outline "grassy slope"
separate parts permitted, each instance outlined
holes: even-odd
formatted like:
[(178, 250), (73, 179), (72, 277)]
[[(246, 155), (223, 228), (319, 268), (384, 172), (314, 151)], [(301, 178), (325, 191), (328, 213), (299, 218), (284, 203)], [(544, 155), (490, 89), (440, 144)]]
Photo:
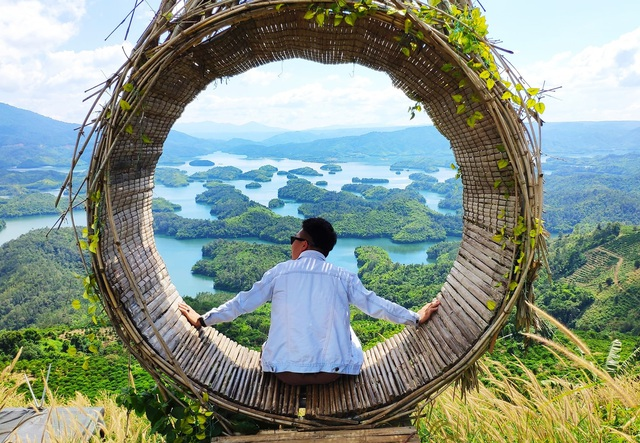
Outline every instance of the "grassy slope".
[(640, 231), (637, 227), (623, 226), (619, 236), (615, 239), (585, 252), (587, 263), (562, 280), (590, 291), (595, 296), (595, 301), (577, 322), (576, 326), (582, 329), (591, 329), (601, 330), (609, 328), (625, 330), (635, 324), (640, 316), (640, 268), (636, 267), (640, 257)]

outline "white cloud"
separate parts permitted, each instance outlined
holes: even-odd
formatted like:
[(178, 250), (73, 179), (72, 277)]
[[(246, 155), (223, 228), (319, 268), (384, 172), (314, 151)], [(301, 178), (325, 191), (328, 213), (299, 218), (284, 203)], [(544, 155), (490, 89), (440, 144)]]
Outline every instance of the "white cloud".
[(33, 57), (9, 64), (0, 63), (0, 77), (4, 79), (0, 87), (0, 101), (64, 121), (77, 123), (82, 121), (90, 105), (83, 102), (88, 95), (85, 91), (101, 83), (117, 69), (124, 59), (122, 46), (109, 46), (90, 51), (65, 51), (51, 52), (37, 57)]
[(71, 122), (81, 122), (89, 108), (89, 104), (84, 102), (86, 90), (104, 81), (126, 59), (121, 45), (104, 46), (91, 51), (72, 51), (63, 49), (78, 31), (80, 23), (85, 13), (85, 1), (81, 0), (21, 1), (0, 0), (0, 26), (3, 30), (0, 36), (0, 101), (58, 119)]
[(278, 72), (270, 70), (253, 69), (243, 74), (244, 81), (253, 86), (267, 87), (280, 80), (290, 78), (291, 74), (283, 72), (278, 73)]
[(602, 46), (590, 46), (577, 53), (564, 52), (556, 55), (548, 61), (542, 62), (523, 69), (526, 78), (533, 86), (538, 86), (545, 82), (545, 88), (562, 87), (546, 99), (547, 111), (544, 117), (550, 121), (611, 120), (640, 120), (640, 44), (640, 27)]
[(0, 0), (0, 43), (0, 57), (12, 60), (20, 59), (35, 53), (41, 53), (60, 46), (74, 36), (78, 30), (79, 21), (85, 12), (85, 0), (53, 0), (45, 2), (33, 0)]
[[(66, 121), (81, 122), (89, 108), (85, 91), (101, 83), (120, 66), (132, 45), (113, 40), (124, 37), (123, 27), (105, 45), (104, 38), (127, 14), (122, 12), (109, 16), (86, 10), (84, 0), (0, 0), (0, 101)], [(291, 129), (340, 125), (403, 125), (429, 123), (425, 114), (410, 122), (406, 108), (413, 103), (394, 87), (386, 75), (357, 65), (322, 65), (296, 60), (287, 60), (258, 68), (211, 86), (186, 109), (182, 121), (211, 121), (240, 124), (252, 121)], [(532, 86), (562, 87), (545, 100), (547, 110), (543, 117), (548, 121), (640, 119), (640, 28), (603, 45), (586, 47), (580, 51), (565, 51), (554, 55), (545, 61), (517, 67)], [(152, 7), (137, 11), (134, 22), (144, 27)], [(96, 30), (92, 39), (87, 38), (89, 30)], [(126, 7), (114, 8), (126, 12)]]
[(410, 101), (401, 91), (393, 87), (389, 78), (384, 74), (362, 67), (323, 65), (306, 62), (296, 61), (284, 66), (279, 63), (252, 70), (229, 80), (227, 84), (222, 84), (211, 87), (188, 106), (182, 117), (182, 122), (207, 121), (238, 124), (254, 121), (271, 126), (293, 129), (346, 125), (355, 126), (427, 124), (426, 115), (417, 121), (410, 121), (407, 111)]

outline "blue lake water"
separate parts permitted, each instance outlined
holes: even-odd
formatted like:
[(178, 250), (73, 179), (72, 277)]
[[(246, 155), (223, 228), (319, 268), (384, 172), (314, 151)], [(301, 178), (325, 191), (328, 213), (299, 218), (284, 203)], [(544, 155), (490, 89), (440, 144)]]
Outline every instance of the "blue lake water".
[[(4, 219), (6, 223), (6, 228), (0, 231), (0, 245), (1, 245), (22, 235), (34, 229), (47, 228), (53, 228), (58, 220), (59, 216), (34, 216), (6, 219)], [(76, 222), (84, 226), (86, 222), (85, 218), (82, 214)], [(71, 225), (68, 221), (62, 224), (63, 227), (71, 227)]]
[[(361, 163), (340, 163), (343, 171), (332, 174), (320, 170), (321, 163), (311, 163), (286, 159), (247, 159), (241, 156), (221, 153), (217, 153), (205, 157), (219, 166), (235, 166), (245, 171), (255, 169), (268, 164), (276, 167), (280, 170), (288, 170), (308, 166), (323, 174), (321, 177), (305, 177), (313, 183), (319, 180), (327, 181), (326, 190), (339, 191), (344, 184), (351, 183), (353, 177), (366, 178), (386, 178), (390, 183), (381, 185), (390, 188), (403, 188), (411, 182), (409, 176), (413, 171), (390, 171), (388, 165), (373, 165)], [(194, 296), (201, 292), (213, 292), (213, 283), (211, 279), (191, 274), (191, 268), (201, 256), (201, 248), (211, 239), (180, 240), (156, 235), (156, 245), (166, 265), (172, 280), (182, 295)], [(357, 265), (354, 253), (355, 248), (359, 246), (379, 246), (387, 251), (394, 262), (405, 264), (427, 264), (426, 250), (434, 243), (395, 244), (388, 239), (360, 239), (340, 238), (335, 248), (328, 257), (329, 261), (357, 273)], [(154, 196), (165, 198), (174, 203), (180, 204), (182, 208), (178, 214), (187, 218), (213, 219), (207, 206), (195, 203), (195, 196), (205, 190), (201, 183), (191, 183), (188, 187), (174, 188), (157, 185), (154, 191)], [(53, 227), (58, 220), (58, 216), (37, 216), (6, 219), (6, 229), (0, 231), (0, 245), (34, 229)], [(286, 176), (274, 175), (271, 182), (263, 183), (260, 189), (245, 189), (246, 181), (235, 181), (229, 182), (253, 200), (264, 205), (277, 196), (277, 190), (286, 184)], [(277, 214), (301, 217), (297, 211), (299, 203), (286, 202), (285, 206), (274, 210)], [(437, 205), (441, 198), (438, 194), (423, 192), (429, 207), (440, 212)], [(432, 175), (442, 181), (454, 176), (456, 171), (443, 167)], [(75, 221), (78, 226), (87, 225), (83, 211), (75, 211)], [(178, 167), (190, 173), (206, 170), (210, 167), (194, 167), (187, 164)], [(67, 220), (62, 226), (72, 226)]]
[[(343, 185), (351, 183), (353, 178), (380, 178), (390, 180), (381, 186), (388, 188), (404, 188), (411, 183), (409, 175), (418, 171), (414, 170), (390, 171), (389, 165), (371, 164), (355, 162), (339, 163), (343, 170), (332, 175), (320, 169), (325, 163), (318, 163), (287, 159), (249, 159), (243, 156), (218, 152), (200, 158), (212, 161), (217, 166), (234, 166), (239, 168), (244, 172), (256, 169), (265, 165), (270, 165), (285, 171), (308, 166), (323, 175), (317, 176), (302, 177), (313, 183), (322, 180), (328, 183), (322, 188), (331, 191), (340, 191)], [(186, 217), (192, 217), (186, 214), (201, 215), (193, 218), (210, 218), (207, 206), (196, 204), (193, 196), (205, 190), (201, 183), (192, 183), (188, 187), (176, 188), (168, 188), (160, 185), (156, 186), (156, 195), (164, 197), (173, 202), (182, 205), (182, 211), (177, 214)], [(266, 206), (271, 199), (277, 198), (278, 189), (286, 185), (288, 179), (283, 175), (274, 174), (271, 182), (261, 183), (261, 187), (256, 189), (247, 189), (246, 185), (250, 182), (245, 180), (237, 180), (225, 182), (232, 185), (253, 200)], [(427, 201), (427, 206), (434, 210), (445, 213), (446, 211), (440, 210), (437, 206), (442, 197), (435, 193), (425, 191), (421, 193)], [(438, 171), (430, 174), (442, 182), (456, 175), (456, 171), (448, 167), (438, 167)], [(289, 203), (284, 207), (273, 211), (281, 215), (287, 215), (298, 216), (297, 211), (298, 203)], [(190, 174), (208, 170), (211, 166), (192, 166), (186, 163), (176, 167)]]

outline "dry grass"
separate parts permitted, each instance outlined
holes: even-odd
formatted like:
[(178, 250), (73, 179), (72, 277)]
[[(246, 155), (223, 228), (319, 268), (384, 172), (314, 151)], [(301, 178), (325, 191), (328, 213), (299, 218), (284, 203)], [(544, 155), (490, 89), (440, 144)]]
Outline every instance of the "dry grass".
[[(540, 381), (532, 370), (518, 360), (513, 371), (486, 356), (480, 362), (482, 377), (478, 390), (469, 393), (463, 399), (451, 388), (425, 406), (416, 423), (423, 441), (444, 442), (486, 442), (533, 443), (544, 442), (565, 443), (640, 442), (640, 378), (636, 375), (624, 375), (614, 378), (594, 364), (589, 358), (590, 354), (583, 343), (574, 343), (584, 352), (581, 356), (560, 345), (535, 335), (529, 335), (549, 348), (574, 375), (569, 379), (556, 377)], [(562, 332), (569, 333), (563, 326), (554, 323)]]
[(582, 382), (571, 382), (558, 378), (540, 382), (532, 372), (522, 364), (518, 365), (525, 375), (515, 376), (500, 364), (485, 358), (480, 365), (485, 375), (478, 390), (470, 393), (462, 400), (452, 389), (437, 398), (423, 410), (423, 417), (418, 420), (418, 428), (424, 441), (479, 442), (573, 442), (577, 443), (594, 442), (637, 442), (640, 435), (639, 410), (640, 382), (629, 378), (616, 379), (619, 389), (635, 399), (634, 407), (625, 407), (617, 394), (610, 386), (593, 380), (589, 373), (584, 372)]
[[(104, 409), (104, 438), (95, 437), (90, 441), (95, 442), (120, 443), (160, 443), (164, 440), (155, 435), (150, 435), (150, 425), (146, 418), (139, 417), (134, 413), (130, 413), (124, 408), (117, 405), (115, 395), (111, 393), (104, 393), (92, 402), (81, 393), (77, 393), (76, 397), (63, 403), (58, 402), (52, 395), (48, 395), (45, 407), (50, 411), (59, 406), (78, 407), (78, 408), (97, 407)], [(35, 404), (27, 404), (24, 395), (17, 390), (25, 381), (22, 375), (13, 372), (13, 368), (19, 357), (19, 352), (11, 364), (4, 369), (0, 375), (0, 409), (7, 407), (35, 407)], [(66, 437), (58, 441), (54, 438), (52, 443), (70, 443)]]
[[(572, 358), (562, 357), (566, 350), (557, 353), (562, 362), (573, 369), (573, 379), (555, 378), (540, 381), (534, 372), (517, 360), (513, 371), (489, 357), (484, 357), (479, 363), (483, 376), (477, 391), (469, 392), (463, 400), (454, 389), (450, 388), (423, 408), (416, 425), (424, 442), (436, 442), (519, 443), (532, 442), (576, 443), (603, 442), (640, 442), (640, 377), (628, 375), (612, 378), (596, 368), (591, 361), (575, 354)], [(105, 437), (102, 441), (116, 443), (160, 443), (162, 439), (150, 433), (149, 422), (117, 405), (113, 394), (105, 393), (92, 403), (79, 392), (76, 398), (65, 402), (64, 406), (104, 407)], [(1, 405), (24, 405), (24, 397), (15, 390), (19, 379), (8, 366), (3, 372), (0, 387)], [(55, 399), (48, 398), (48, 406), (56, 406)]]
[(148, 420), (143, 417), (138, 417), (134, 412), (129, 412), (124, 408), (117, 405), (114, 394), (108, 393), (104, 393), (92, 402), (79, 392), (74, 399), (66, 403), (67, 406), (86, 407), (96, 406), (104, 409), (105, 433), (103, 439), (95, 439), (96, 442), (121, 443), (161, 443), (163, 440), (159, 436), (150, 434), (150, 425)]
[[(75, 399), (65, 401), (63, 405), (49, 399), (47, 406), (49, 411), (54, 410), (58, 406), (79, 407), (77, 408), (98, 407), (104, 409), (104, 427), (102, 436), (96, 434), (90, 441), (94, 443), (160, 443), (165, 441), (157, 435), (150, 435), (150, 423), (143, 417), (139, 417), (134, 413), (130, 413), (124, 408), (117, 405), (114, 394), (106, 394), (91, 402), (79, 392)], [(12, 403), (25, 405), (24, 397), (15, 393)], [(70, 443), (67, 436), (58, 438), (52, 438), (52, 443)], [(76, 434), (73, 429), (81, 429), (79, 425), (75, 428), (73, 422), (66, 430), (72, 434)], [(50, 436), (55, 434), (52, 430)]]
[(20, 356), (21, 349), (10, 364), (1, 371), (0, 376), (0, 410), (6, 407), (16, 406), (17, 390), (24, 381), (20, 381), (20, 376), (13, 372), (14, 367)]

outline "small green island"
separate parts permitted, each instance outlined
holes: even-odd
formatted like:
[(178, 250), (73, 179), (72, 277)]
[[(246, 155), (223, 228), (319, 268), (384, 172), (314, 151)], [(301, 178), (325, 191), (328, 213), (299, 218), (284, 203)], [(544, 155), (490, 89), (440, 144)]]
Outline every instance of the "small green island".
[(297, 168), (287, 171), (291, 174), (293, 174), (299, 176), (306, 176), (311, 177), (318, 176), (322, 176), (323, 174), (310, 167), (300, 167), (302, 168)]
[(387, 184), (389, 183), (389, 179), (383, 178), (363, 178), (353, 177), (352, 179), (352, 183), (373, 184)]
[(342, 168), (339, 164), (331, 163), (329, 164), (325, 164), (319, 168), (321, 169), (321, 170), (329, 172), (330, 174), (338, 172), (342, 172)]

